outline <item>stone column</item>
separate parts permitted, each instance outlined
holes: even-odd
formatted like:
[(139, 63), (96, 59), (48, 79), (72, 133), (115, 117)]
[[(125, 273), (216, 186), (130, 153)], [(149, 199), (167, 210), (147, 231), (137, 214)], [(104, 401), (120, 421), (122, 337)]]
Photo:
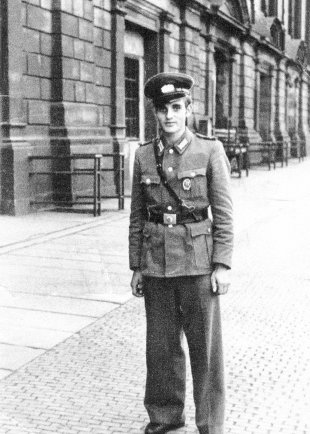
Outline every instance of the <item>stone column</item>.
[(310, 149), (310, 134), (308, 120), (308, 98), (310, 97), (308, 91), (309, 79), (306, 73), (302, 70), (300, 77), (300, 87), (299, 110), (299, 135), (301, 139), (306, 141), (307, 155), (309, 155)]
[[(254, 119), (255, 112), (254, 108), (255, 100), (255, 94), (257, 94), (257, 72), (255, 65), (254, 54), (244, 40), (242, 42), (242, 48), (240, 68), (240, 88), (239, 111), (239, 136), (242, 141), (256, 142), (261, 140), (259, 133), (255, 130)], [(252, 81), (248, 80), (252, 75)]]
[(301, 124), (300, 119), (300, 111), (301, 91), (301, 85), (299, 77), (297, 77), (294, 82), (295, 90), (295, 124), (294, 139), (298, 140), (302, 139), (299, 134), (301, 130), (300, 127)]
[(259, 130), (259, 122), (260, 102), (260, 74), (259, 61), (256, 57), (255, 62), (255, 80), (254, 99), (253, 103), (254, 107), (254, 126), (255, 130)]
[[(99, 116), (96, 91), (96, 74), (94, 56), (94, 23), (93, 4), (89, 1), (83, 3), (66, 3), (59, 0), (54, 0), (52, 12), (52, 78), (51, 128), (50, 132), (53, 139), (53, 146), (58, 148), (56, 152), (65, 153), (76, 152), (73, 148), (79, 142), (75, 139), (80, 136), (84, 139), (88, 137), (92, 139), (99, 134)], [(80, 54), (82, 45), (74, 44), (73, 49), (70, 44), (73, 37), (75, 42), (84, 41), (91, 46), (87, 53), (87, 58)], [(72, 80), (76, 80), (76, 87), (72, 87)], [(79, 97), (81, 93), (85, 95), (83, 99)], [(77, 152), (82, 151), (78, 147)]]
[(230, 115), (231, 121), (231, 126), (234, 128), (238, 127), (239, 113), (239, 103), (238, 105), (240, 88), (239, 86), (240, 72), (240, 51), (236, 50), (232, 55), (230, 60), (231, 62), (231, 111)]
[(173, 16), (166, 11), (163, 11), (160, 16), (160, 20), (159, 43), (159, 66), (160, 72), (164, 72), (169, 71), (169, 65), (170, 53), (169, 40), (171, 32), (170, 29), (170, 24), (173, 20)]
[(285, 60), (281, 59), (278, 64), (276, 72), (276, 92), (275, 111), (275, 115), (274, 130), (275, 136), (277, 141), (289, 140), (289, 136), (286, 127), (286, 75)]
[(1, 49), (0, 70), (1, 74), (0, 87), (0, 120), (1, 124), (0, 141), (0, 164), (1, 172), (0, 185), (1, 213), (13, 215), (23, 214), (29, 212), (29, 201), (28, 154), (31, 146), (24, 140), (26, 123), (22, 89), (22, 82), (24, 62), (24, 57), (22, 48), (23, 34), (23, 26), (22, 17), (23, 5), (21, 0), (2, 0), (0, 7), (0, 27)]
[(206, 37), (206, 80), (205, 87), (206, 85), (205, 106), (206, 122), (202, 125), (200, 127), (201, 132), (207, 135), (214, 135), (215, 107), (215, 96), (216, 74), (216, 69), (214, 57), (215, 50), (214, 41), (214, 37), (209, 33)]
[[(94, 57), (94, 24), (96, 17), (94, 17), (93, 2), (63, 2), (59, 0), (54, 0), (52, 4), (52, 26), (51, 101), (50, 111), (51, 115), (50, 131), (51, 154), (55, 156), (87, 152), (87, 146), (102, 146), (102, 130), (99, 126), (99, 112), (97, 104), (96, 83), (96, 73)], [(53, 176), (54, 200), (70, 201), (76, 189), (83, 190), (84, 184), (81, 178), (58, 174)], [(70, 171), (72, 163), (67, 159), (54, 160), (53, 166), (55, 170)], [(84, 47), (87, 43), (87, 57), (84, 53)]]
[[(118, 153), (122, 153), (126, 146), (125, 102), (125, 85), (124, 52), (125, 22), (126, 13), (124, 9), (126, 0), (113, 0), (111, 13), (112, 15), (111, 42), (111, 123), (110, 128), (112, 139), (113, 152)], [(119, 160), (116, 158), (113, 164), (114, 170), (114, 182), (117, 187), (119, 184)]]
[(181, 8), (180, 41), (180, 71), (194, 76), (195, 81), (198, 83), (198, 77), (195, 77), (195, 72), (197, 75), (197, 67), (199, 71), (199, 51), (200, 29), (201, 25), (200, 16), (192, 14), (187, 8), (185, 4)]
[(274, 142), (276, 141), (275, 132), (275, 121), (276, 101), (276, 92), (277, 88), (276, 77), (276, 72), (274, 67), (271, 67), (269, 72), (270, 76), (270, 88), (271, 92), (270, 99), (271, 108), (270, 111), (270, 121), (269, 126), (270, 136), (270, 140)]
[(112, 15), (111, 50), (112, 54), (111, 65), (111, 74), (112, 78), (111, 83), (111, 135), (117, 144), (118, 139), (124, 139), (126, 127), (125, 124), (125, 81), (124, 58), (125, 17), (126, 13), (124, 7), (125, 1), (113, 0), (112, 5)]
[[(199, 105), (201, 96), (200, 85), (200, 67), (199, 63), (201, 47), (199, 45), (200, 41), (201, 23), (201, 19), (200, 15), (196, 14), (187, 7), (186, 2), (182, 2), (180, 10), (180, 16), (181, 20), (180, 27), (180, 46), (179, 67), (181, 72), (191, 75), (193, 77), (195, 84), (192, 90), (192, 94), (194, 103), (194, 108), (193, 116), (189, 119), (188, 126), (189, 128), (194, 130), (199, 129), (199, 110), (195, 110)], [(196, 101), (197, 105), (195, 105)]]

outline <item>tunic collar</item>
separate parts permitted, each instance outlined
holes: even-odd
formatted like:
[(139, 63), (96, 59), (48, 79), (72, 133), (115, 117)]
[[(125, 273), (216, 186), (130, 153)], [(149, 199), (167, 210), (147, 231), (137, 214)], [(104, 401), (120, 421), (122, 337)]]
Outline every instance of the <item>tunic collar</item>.
[[(174, 147), (175, 150), (180, 154), (181, 154), (187, 149), (191, 142), (193, 134), (190, 131), (186, 126), (186, 128), (184, 133), (176, 142), (169, 146), (166, 146), (166, 150), (167, 149)], [(165, 148), (164, 143), (165, 145), (165, 141), (164, 137), (161, 137), (158, 143), (158, 154), (161, 155), (163, 154)]]

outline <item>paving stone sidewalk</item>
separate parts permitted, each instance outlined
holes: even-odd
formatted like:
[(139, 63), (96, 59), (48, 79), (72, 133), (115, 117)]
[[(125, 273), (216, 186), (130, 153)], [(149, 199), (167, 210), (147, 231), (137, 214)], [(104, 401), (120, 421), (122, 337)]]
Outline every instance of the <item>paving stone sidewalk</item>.
[[(221, 298), (225, 348), (227, 395), (226, 434), (309, 434), (310, 382), (310, 326), (309, 321), (310, 299), (310, 232), (308, 228), (310, 219), (310, 164), (308, 160), (301, 164), (270, 172), (253, 171), (248, 179), (232, 180), (236, 213), (236, 247), (232, 277), (233, 284), (229, 293)], [(51, 349), (0, 382), (0, 434), (69, 434), (142, 433), (147, 420), (143, 404), (145, 372), (145, 324), (143, 300), (131, 299), (94, 322)], [(190, 367), (188, 367), (187, 426), (176, 433), (185, 434), (196, 434), (190, 375)]]

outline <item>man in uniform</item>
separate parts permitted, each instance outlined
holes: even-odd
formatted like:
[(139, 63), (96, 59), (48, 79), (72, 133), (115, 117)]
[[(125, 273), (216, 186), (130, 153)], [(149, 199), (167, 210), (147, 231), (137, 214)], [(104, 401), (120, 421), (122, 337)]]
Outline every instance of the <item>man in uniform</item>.
[(229, 284), (227, 271), (231, 265), (233, 237), (232, 224), (232, 204), (230, 192), (230, 168), (222, 144), (214, 139), (192, 133), (186, 125), (192, 110), (190, 90), (194, 80), (188, 75), (179, 73), (160, 73), (149, 79), (145, 86), (145, 95), (152, 100), (160, 131), (159, 137), (141, 146), (136, 152), (133, 179), (129, 242), (130, 267), (133, 272), (131, 284), (133, 295), (145, 298), (147, 330), (146, 354), (147, 368), (146, 390), (144, 403), (151, 421), (145, 428), (145, 434), (162, 434), (185, 425), (184, 407), (186, 378), (185, 373), (185, 357), (182, 342), (184, 333), (187, 339), (192, 373), (196, 424), (200, 434), (223, 434), (224, 410), (224, 379), (219, 295), (227, 292)]

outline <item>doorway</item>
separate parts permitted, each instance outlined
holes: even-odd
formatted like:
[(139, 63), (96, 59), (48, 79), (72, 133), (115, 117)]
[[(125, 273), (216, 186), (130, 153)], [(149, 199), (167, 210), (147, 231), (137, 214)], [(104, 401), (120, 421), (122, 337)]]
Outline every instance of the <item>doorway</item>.
[(125, 64), (125, 113), (126, 135), (126, 144), (124, 148), (125, 160), (125, 194), (130, 195), (131, 191), (134, 159), (135, 153), (140, 143), (144, 141), (144, 101), (143, 97), (144, 75), (144, 40), (142, 35), (137, 32), (128, 29), (125, 34), (125, 39), (124, 43), (125, 51), (125, 56), (124, 60)]

